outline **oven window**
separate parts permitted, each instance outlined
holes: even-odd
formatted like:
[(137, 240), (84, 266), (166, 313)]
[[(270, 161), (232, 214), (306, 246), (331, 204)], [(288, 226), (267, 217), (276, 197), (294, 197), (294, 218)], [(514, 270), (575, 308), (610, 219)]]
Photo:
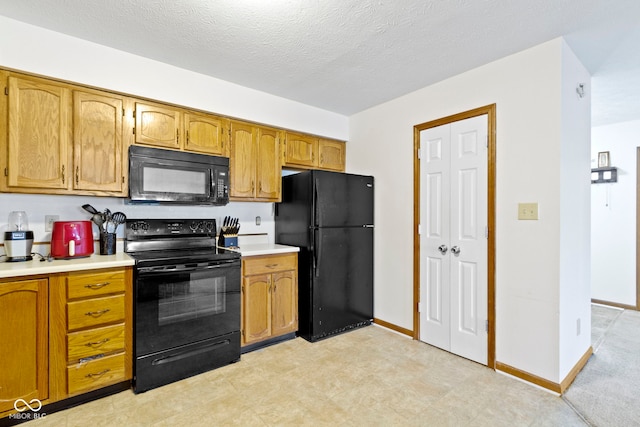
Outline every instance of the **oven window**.
[(143, 175), (143, 192), (157, 192), (180, 193), (206, 195), (207, 185), (207, 174), (203, 171), (164, 168), (144, 166), (142, 171)]
[(216, 277), (218, 278), (193, 279), (186, 283), (160, 283), (158, 289), (158, 325), (162, 326), (223, 313), (226, 311), (225, 282), (225, 277)]

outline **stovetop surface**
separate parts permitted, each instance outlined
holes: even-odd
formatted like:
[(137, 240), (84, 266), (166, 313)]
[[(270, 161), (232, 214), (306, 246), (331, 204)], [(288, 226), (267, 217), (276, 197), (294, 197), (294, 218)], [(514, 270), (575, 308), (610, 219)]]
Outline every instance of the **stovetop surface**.
[(240, 259), (240, 254), (236, 252), (216, 247), (209, 247), (211, 248), (197, 249), (163, 250), (155, 250), (131, 252), (126, 252), (139, 263), (142, 262), (146, 263), (153, 262), (167, 262), (179, 264), (180, 263), (194, 263), (224, 260), (231, 260)]
[(125, 229), (125, 252), (136, 260), (136, 265), (187, 264), (240, 259), (240, 253), (216, 247), (216, 219), (127, 219)]

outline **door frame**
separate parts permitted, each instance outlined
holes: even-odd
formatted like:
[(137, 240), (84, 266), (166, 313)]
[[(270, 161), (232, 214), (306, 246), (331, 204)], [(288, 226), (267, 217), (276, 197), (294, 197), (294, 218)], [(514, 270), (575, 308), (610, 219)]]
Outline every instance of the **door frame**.
[(414, 197), (414, 215), (413, 234), (414, 254), (413, 267), (414, 287), (413, 339), (419, 340), (420, 334), (420, 314), (419, 310), (420, 298), (420, 238), (419, 234), (420, 214), (420, 160), (419, 156), (420, 138), (420, 132), (423, 130), (482, 115), (487, 115), (488, 124), (487, 159), (488, 164), (487, 175), (487, 207), (488, 211), (487, 266), (487, 309), (488, 321), (487, 366), (495, 370), (495, 245), (496, 157), (496, 103), (419, 124), (414, 126), (414, 145), (413, 149), (414, 169), (413, 179)]

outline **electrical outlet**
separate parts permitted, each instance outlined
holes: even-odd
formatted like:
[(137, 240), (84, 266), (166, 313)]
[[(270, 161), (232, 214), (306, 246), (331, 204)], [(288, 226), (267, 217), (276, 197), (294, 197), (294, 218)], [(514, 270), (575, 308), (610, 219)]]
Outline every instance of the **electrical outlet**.
[(45, 232), (49, 232), (52, 231), (53, 225), (54, 222), (59, 220), (59, 215), (45, 215)]

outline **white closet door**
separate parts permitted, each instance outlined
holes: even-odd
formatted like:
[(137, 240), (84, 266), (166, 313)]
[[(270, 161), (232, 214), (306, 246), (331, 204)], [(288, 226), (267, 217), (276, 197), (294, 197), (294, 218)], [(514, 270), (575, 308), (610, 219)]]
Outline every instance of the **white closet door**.
[[(487, 212), (487, 116), (484, 115), (421, 131), (421, 289), (420, 340), (483, 364), (487, 364), (487, 255), (488, 251), (486, 234)], [(445, 247), (447, 251), (443, 254), (441, 249)]]

